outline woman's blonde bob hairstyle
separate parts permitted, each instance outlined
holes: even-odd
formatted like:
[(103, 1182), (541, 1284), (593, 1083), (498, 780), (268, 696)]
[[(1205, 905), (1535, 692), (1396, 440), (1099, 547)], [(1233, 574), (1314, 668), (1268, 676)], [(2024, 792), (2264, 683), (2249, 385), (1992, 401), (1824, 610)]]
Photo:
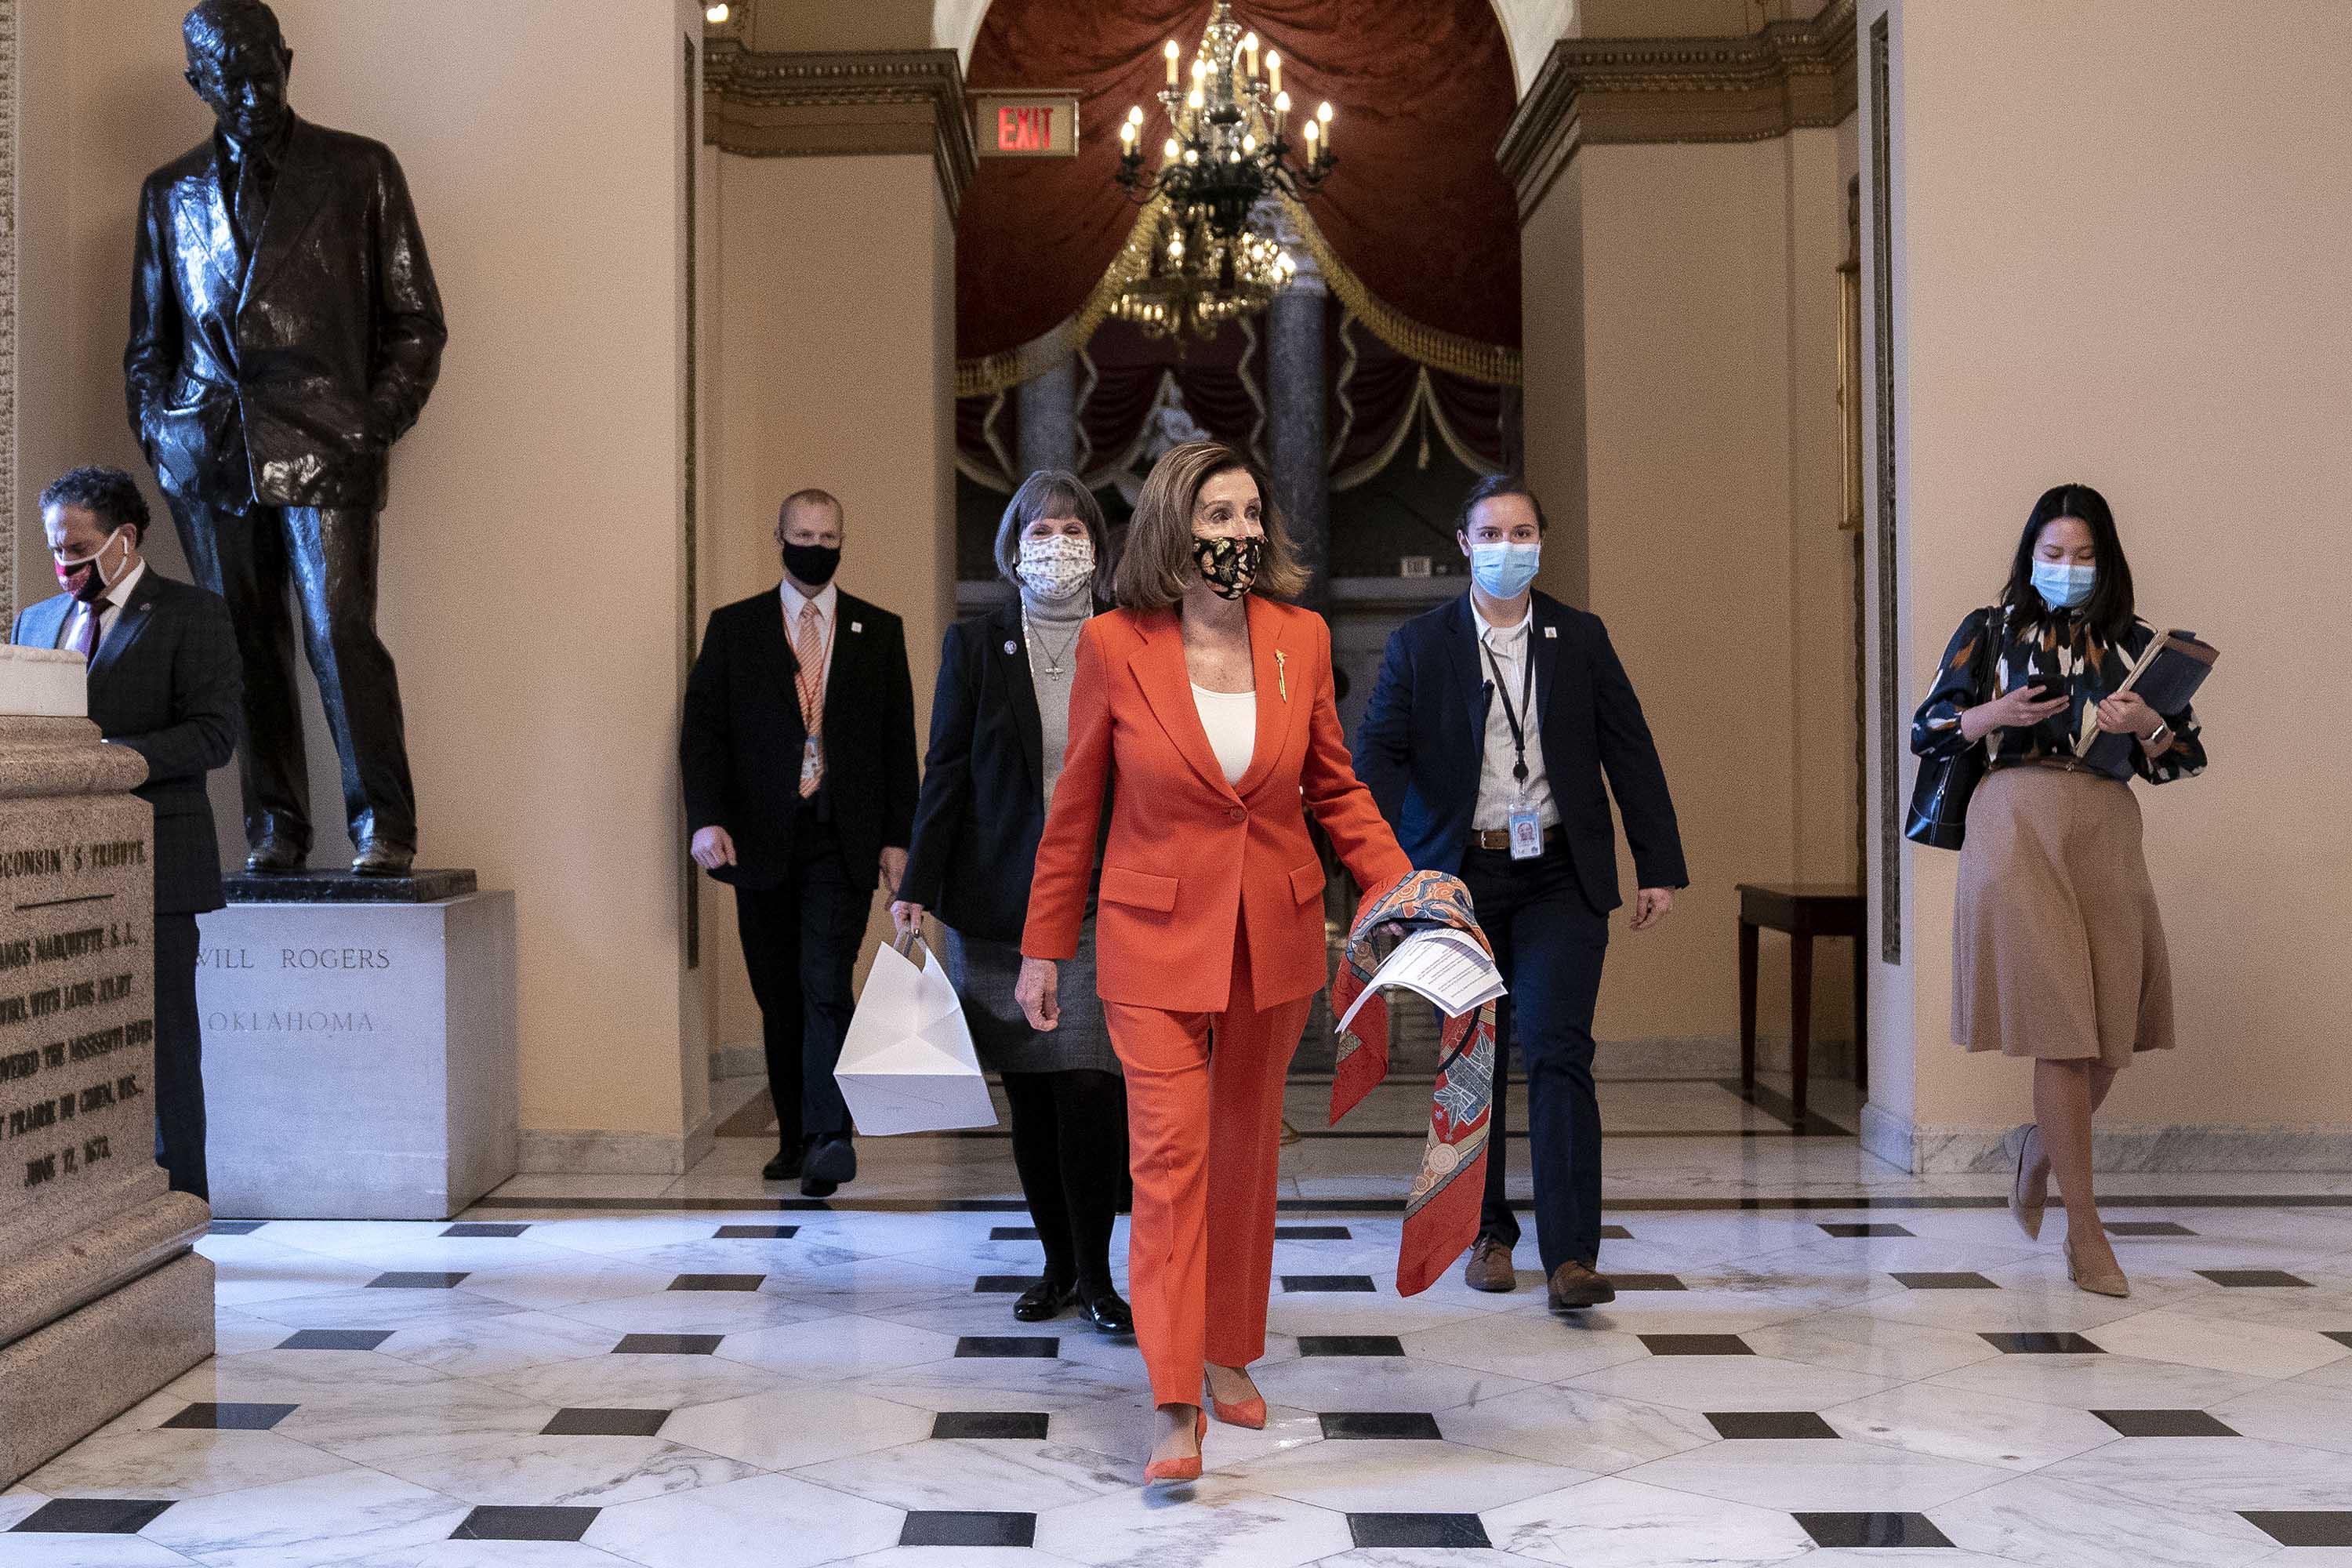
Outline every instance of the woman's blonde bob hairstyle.
[(1199, 574), (1194, 562), (1192, 521), (1201, 490), (1211, 479), (1230, 472), (1247, 473), (1258, 489), (1265, 544), (1263, 560), (1251, 592), (1275, 598), (1293, 599), (1307, 587), (1307, 577), (1265, 478), (1240, 450), (1219, 441), (1204, 440), (1180, 444), (1160, 458), (1145, 481), (1128, 527), (1111, 584), (1112, 598), (1119, 607), (1131, 610), (1160, 610), (1177, 606)]

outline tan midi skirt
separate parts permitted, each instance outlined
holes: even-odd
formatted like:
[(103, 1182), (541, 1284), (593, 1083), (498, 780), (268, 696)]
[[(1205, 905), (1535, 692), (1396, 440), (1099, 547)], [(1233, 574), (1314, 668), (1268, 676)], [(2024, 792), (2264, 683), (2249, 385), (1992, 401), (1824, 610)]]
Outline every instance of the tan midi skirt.
[(1953, 1038), (1968, 1050), (2062, 1060), (2095, 1058), (2120, 1069), (2138, 1052), (2174, 1045), (2170, 972), (2162, 921), (2143, 854), (2141, 811), (2129, 785), (2098, 774), (2028, 765), (1994, 772), (1980, 782), (1969, 804), (1959, 871), (1955, 928)]

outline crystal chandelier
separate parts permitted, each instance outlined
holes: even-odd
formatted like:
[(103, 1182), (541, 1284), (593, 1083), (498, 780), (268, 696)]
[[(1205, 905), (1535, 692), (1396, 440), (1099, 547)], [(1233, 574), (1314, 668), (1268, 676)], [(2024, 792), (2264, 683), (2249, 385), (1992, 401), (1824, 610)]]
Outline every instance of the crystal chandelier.
[(1122, 153), (1116, 180), (1138, 204), (1161, 203), (1139, 275), (1115, 302), (1115, 313), (1153, 337), (1213, 336), (1224, 322), (1261, 310), (1295, 273), (1295, 264), (1277, 241), (1252, 227), (1253, 212), (1276, 194), (1301, 199), (1318, 191), (1337, 162), (1331, 151), (1332, 107), (1327, 102), (1304, 121), (1305, 162), (1294, 166), (1286, 133), (1292, 104), (1283, 87), (1280, 54), (1265, 49), (1261, 71), (1260, 40), (1233, 19), (1230, 0), (1216, 0), (1185, 88), (1179, 71), (1181, 50), (1172, 39), (1164, 47), (1169, 85), (1159, 96), (1171, 123), (1159, 166), (1147, 170), (1143, 154), (1144, 110), (1134, 107), (1120, 128)]

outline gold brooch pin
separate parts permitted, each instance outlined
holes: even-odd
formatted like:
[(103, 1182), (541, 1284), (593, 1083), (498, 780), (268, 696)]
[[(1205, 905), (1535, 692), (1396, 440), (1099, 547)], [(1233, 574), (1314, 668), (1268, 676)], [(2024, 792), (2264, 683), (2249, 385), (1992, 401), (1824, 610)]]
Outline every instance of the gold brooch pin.
[(1283, 650), (1278, 649), (1274, 653), (1277, 665), (1277, 680), (1278, 691), (1282, 700), (1286, 702), (1287, 699), (1286, 683), (1286, 653)]

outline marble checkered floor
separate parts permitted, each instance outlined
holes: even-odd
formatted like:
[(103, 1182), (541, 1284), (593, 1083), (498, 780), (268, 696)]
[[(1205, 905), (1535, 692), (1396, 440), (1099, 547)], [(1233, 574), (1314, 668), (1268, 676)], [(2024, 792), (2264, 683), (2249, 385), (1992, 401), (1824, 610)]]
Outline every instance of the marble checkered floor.
[[(1489, 1297), (1447, 1281), (1408, 1300), (1390, 1282), (1400, 1220), (1381, 1198), (1298, 1195), (1299, 1173), (1342, 1155), (1313, 1139), (1288, 1151), (1262, 1433), (1212, 1426), (1201, 1482), (1160, 1493), (1139, 1488), (1146, 1394), (1133, 1343), (1009, 1316), (1037, 1253), (985, 1150), (865, 1143), (866, 1180), (824, 1205), (735, 1185), (753, 1149), (722, 1149), (693, 1194), (594, 1193), (597, 1178), (523, 1178), (458, 1223), (221, 1222), (202, 1247), (219, 1267), (219, 1355), (0, 1497), (0, 1565), (604, 1565), (1013, 1564), (1328, 1565), (2026, 1564), (2067, 1568), (2352, 1564), (2352, 1203), (2341, 1176), (2116, 1177), (2115, 1244), (2136, 1286), (2124, 1302), (2074, 1291), (2055, 1245), (2026, 1242), (1981, 1177), (1921, 1182), (1885, 1170), (1834, 1132), (1799, 1138), (1824, 1168), (1775, 1190), (1753, 1180), (1769, 1127), (1693, 1140), (1674, 1170), (1715, 1169), (1713, 1192), (1613, 1193), (1603, 1257), (1620, 1300), (1566, 1322), (1546, 1312), (1529, 1242), (1517, 1292)], [(1628, 1125), (1707, 1115), (1697, 1089), (1613, 1087), (1611, 1113)], [(1397, 1152), (1370, 1139), (1345, 1146), (1369, 1182)], [(929, 1172), (930, 1200), (907, 1196), (905, 1163)]]

